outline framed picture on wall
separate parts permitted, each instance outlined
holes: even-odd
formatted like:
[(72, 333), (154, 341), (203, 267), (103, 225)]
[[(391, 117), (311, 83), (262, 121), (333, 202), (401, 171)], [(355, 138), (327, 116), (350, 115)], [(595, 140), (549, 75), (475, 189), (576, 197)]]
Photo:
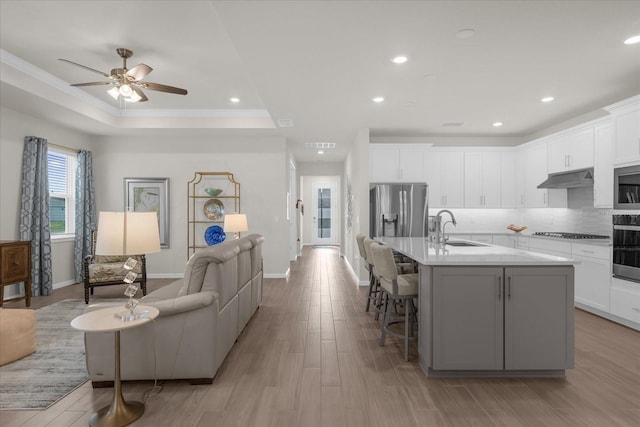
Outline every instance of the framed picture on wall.
[(170, 225), (169, 220), (169, 178), (124, 178), (125, 186), (125, 211), (130, 212), (156, 212), (158, 216), (158, 220), (161, 248), (169, 248)]

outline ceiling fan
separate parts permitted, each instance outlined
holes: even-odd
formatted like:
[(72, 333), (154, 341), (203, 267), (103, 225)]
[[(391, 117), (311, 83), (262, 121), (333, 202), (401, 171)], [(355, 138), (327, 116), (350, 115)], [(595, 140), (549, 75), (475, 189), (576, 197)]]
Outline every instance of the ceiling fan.
[(142, 63), (137, 65), (131, 69), (127, 69), (127, 58), (129, 58), (134, 54), (131, 50), (124, 48), (119, 48), (115, 50), (123, 60), (122, 68), (115, 68), (108, 74), (90, 67), (65, 59), (59, 58), (60, 61), (69, 63), (99, 74), (111, 80), (110, 81), (70, 84), (77, 87), (87, 86), (108, 85), (114, 86), (107, 92), (116, 100), (121, 97), (128, 102), (144, 102), (148, 100), (142, 89), (146, 89), (163, 92), (184, 95), (188, 93), (185, 89), (175, 87), (161, 84), (142, 81), (153, 69), (147, 65)]

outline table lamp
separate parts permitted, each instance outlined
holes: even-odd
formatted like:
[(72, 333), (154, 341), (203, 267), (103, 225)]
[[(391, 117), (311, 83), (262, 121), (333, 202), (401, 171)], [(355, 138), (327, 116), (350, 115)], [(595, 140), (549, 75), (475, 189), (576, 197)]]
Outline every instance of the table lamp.
[(236, 239), (240, 237), (240, 232), (248, 231), (248, 226), (247, 219), (245, 214), (227, 214), (224, 218), (224, 223), (223, 228), (226, 233), (234, 233)]
[[(160, 244), (157, 212), (100, 212), (95, 252), (98, 255), (140, 255), (160, 251)], [(123, 281), (129, 285), (125, 291), (125, 295), (129, 297), (129, 301), (125, 306), (129, 311), (115, 315), (120, 318), (124, 321), (130, 321), (141, 317), (145, 317), (145, 313), (135, 313), (134, 309), (138, 302), (133, 297), (139, 288), (133, 283), (138, 275), (132, 270), (137, 264), (137, 260), (130, 258), (122, 265), (128, 272)]]

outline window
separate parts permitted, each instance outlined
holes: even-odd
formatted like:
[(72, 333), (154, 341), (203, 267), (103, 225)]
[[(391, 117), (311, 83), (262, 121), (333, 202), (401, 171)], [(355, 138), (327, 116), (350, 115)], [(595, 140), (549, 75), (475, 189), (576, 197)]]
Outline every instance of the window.
[(50, 211), (49, 215), (50, 227), (52, 238), (59, 237), (64, 237), (75, 234), (75, 192), (76, 154), (71, 152), (61, 151), (49, 148), (48, 155), (48, 168)]

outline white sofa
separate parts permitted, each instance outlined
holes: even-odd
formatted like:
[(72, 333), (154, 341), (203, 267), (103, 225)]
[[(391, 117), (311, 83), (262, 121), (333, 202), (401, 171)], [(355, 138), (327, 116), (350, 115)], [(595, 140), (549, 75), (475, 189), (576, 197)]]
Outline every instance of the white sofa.
[[(156, 306), (160, 312), (158, 318), (146, 325), (121, 332), (121, 380), (187, 379), (195, 383), (211, 383), (217, 371), (239, 335), (261, 303), (263, 276), (262, 249), (263, 235), (252, 234), (242, 238), (228, 241), (198, 251), (189, 259), (183, 278), (142, 298), (140, 304)], [(85, 333), (87, 369), (94, 387), (110, 385), (114, 378), (114, 333)], [(88, 307), (87, 311), (98, 309), (106, 304), (95, 304)]]

